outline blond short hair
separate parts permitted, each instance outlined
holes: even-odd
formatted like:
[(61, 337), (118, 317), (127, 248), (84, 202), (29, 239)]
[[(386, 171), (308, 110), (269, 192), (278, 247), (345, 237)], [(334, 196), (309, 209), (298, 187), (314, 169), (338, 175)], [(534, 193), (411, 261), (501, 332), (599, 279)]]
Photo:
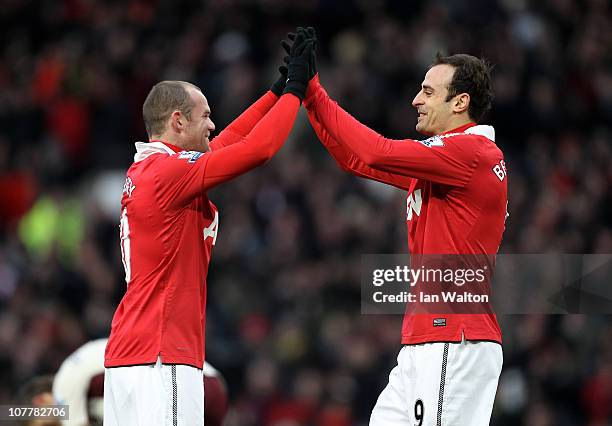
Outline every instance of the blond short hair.
[(146, 130), (150, 137), (163, 134), (166, 129), (166, 124), (168, 119), (173, 112), (177, 110), (186, 116), (187, 119), (191, 119), (191, 112), (193, 105), (192, 101), (187, 90), (189, 86), (201, 91), (200, 88), (190, 83), (182, 81), (163, 81), (154, 85), (147, 97), (143, 105), (143, 118)]

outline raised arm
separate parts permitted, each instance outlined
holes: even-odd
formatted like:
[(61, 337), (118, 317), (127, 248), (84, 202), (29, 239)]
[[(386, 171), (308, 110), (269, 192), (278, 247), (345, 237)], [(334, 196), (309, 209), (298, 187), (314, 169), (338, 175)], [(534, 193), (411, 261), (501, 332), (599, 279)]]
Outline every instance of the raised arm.
[(280, 148), (290, 132), (308, 85), (308, 62), (313, 46), (314, 41), (300, 34), (291, 48), (286, 85), (280, 99), (246, 136), (236, 143), (206, 153), (196, 152), (183, 152), (161, 159), (164, 163), (154, 169), (157, 174), (157, 180), (162, 206), (176, 209), (182, 208), (196, 197), (217, 185), (244, 173), (262, 164), (272, 157)]
[(210, 142), (210, 150), (215, 151), (220, 148), (228, 146), (238, 142), (248, 135), (255, 126), (274, 105), (279, 98), (272, 91), (268, 91), (235, 119), (217, 136)]
[(299, 98), (290, 94), (284, 94), (270, 110), (254, 127), (250, 133), (233, 144), (209, 153), (203, 184), (203, 190), (208, 190), (217, 185), (244, 173), (266, 162), (279, 150), (289, 134), (295, 120), (300, 104)]
[(241, 175), (266, 162), (279, 150), (286, 139), (294, 123), (301, 100), (292, 94), (285, 94), (255, 126), (250, 133), (233, 144), (204, 153), (192, 151), (185, 151), (166, 157), (158, 158), (162, 163), (154, 168), (161, 196), (160, 201), (163, 207), (174, 209), (181, 208), (203, 193), (222, 183)]
[[(215, 150), (230, 145), (239, 141), (251, 132), (254, 127), (272, 107), (282, 95), (286, 85), (288, 74), (288, 69), (286, 65), (281, 65), (278, 69), (280, 75), (276, 82), (274, 82), (269, 90), (231, 123), (216, 137), (211, 141), (210, 146), (211, 150)], [(287, 55), (285, 63), (290, 59)], [(287, 50), (287, 54), (291, 53)]]
[[(430, 181), (447, 185), (462, 186), (468, 182), (476, 165), (474, 147), (464, 146), (448, 137), (442, 145), (428, 143), (409, 139), (403, 140), (393, 140), (384, 137), (355, 119), (330, 98), (316, 76), (310, 83), (305, 104), (308, 111), (333, 139), (359, 157), (364, 164), (376, 170)], [(449, 146), (444, 150), (444, 144)]]
[(412, 179), (408, 177), (374, 169), (366, 164), (354, 153), (334, 139), (326, 130), (322, 124), (318, 121), (316, 116), (312, 110), (308, 110), (308, 116), (312, 126), (319, 139), (323, 145), (335, 160), (341, 169), (354, 175), (374, 180), (395, 186), (403, 190), (409, 190)]

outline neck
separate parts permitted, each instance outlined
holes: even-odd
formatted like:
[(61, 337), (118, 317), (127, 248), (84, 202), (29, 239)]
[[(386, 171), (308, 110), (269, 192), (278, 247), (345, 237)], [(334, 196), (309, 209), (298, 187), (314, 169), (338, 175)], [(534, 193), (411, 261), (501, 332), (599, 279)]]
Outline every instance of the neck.
[(165, 134), (161, 134), (163, 135), (158, 135), (154, 136), (149, 139), (149, 142), (162, 142), (168, 144), (170, 144), (176, 147), (183, 149), (185, 148), (182, 144), (181, 140), (179, 140), (171, 135)]
[(454, 116), (447, 124), (444, 129), (440, 133), (440, 134), (449, 132), (450, 131), (469, 124), (474, 122), (472, 119), (467, 116), (462, 114), (461, 116)]
[(164, 139), (162, 135), (158, 137), (153, 137), (149, 139), (149, 142), (159, 142), (163, 143), (176, 152), (183, 150), (183, 147), (182, 147), (167, 139)]

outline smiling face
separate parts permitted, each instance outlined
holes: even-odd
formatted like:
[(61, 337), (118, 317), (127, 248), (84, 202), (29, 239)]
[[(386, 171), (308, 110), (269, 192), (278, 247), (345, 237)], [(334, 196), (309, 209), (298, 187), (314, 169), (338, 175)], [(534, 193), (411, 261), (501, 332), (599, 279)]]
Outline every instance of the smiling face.
[(463, 105), (464, 101), (469, 103), (469, 95), (465, 94), (459, 95), (447, 100), (449, 89), (456, 68), (446, 64), (432, 66), (426, 74), (421, 86), (421, 89), (414, 99), (412, 105), (417, 109), (418, 115), (418, 119), (416, 129), (419, 133), (430, 136), (440, 134), (460, 126), (470, 121), (469, 118), (461, 117), (464, 113), (467, 115), (467, 104)]
[(198, 87), (190, 83), (182, 81), (163, 81), (158, 83), (152, 88), (143, 105), (143, 118), (150, 141), (163, 141), (185, 150), (205, 152), (210, 150), (209, 143), (210, 134), (215, 130), (215, 126), (211, 119), (211, 110), (206, 98)]
[(182, 142), (181, 147), (186, 150), (205, 152), (210, 151), (209, 142), (210, 134), (215, 130), (215, 126), (210, 117), (211, 111), (206, 98), (201, 91), (193, 87), (188, 87), (187, 91), (190, 97), (192, 104), (191, 112), (188, 118), (184, 116)]

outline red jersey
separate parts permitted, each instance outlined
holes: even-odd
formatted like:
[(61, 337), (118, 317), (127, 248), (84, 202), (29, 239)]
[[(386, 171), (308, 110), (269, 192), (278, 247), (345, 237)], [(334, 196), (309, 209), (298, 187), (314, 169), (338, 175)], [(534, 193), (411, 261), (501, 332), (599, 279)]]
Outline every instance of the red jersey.
[(187, 364), (201, 369), (204, 362), (204, 347), (207, 273), (213, 247), (216, 241), (220, 217), (216, 207), (209, 199), (206, 190), (246, 172), (268, 160), (279, 150), (289, 133), (300, 105), (298, 98), (289, 94), (278, 98), (269, 91), (225, 129), (211, 144), (211, 152), (182, 151), (165, 142), (136, 143), (135, 161), (128, 171), (123, 191), (120, 228), (122, 257), (126, 273), (127, 290), (114, 315), (111, 332), (105, 355), (105, 367), (155, 363), (158, 356), (167, 364)]
[[(478, 126), (472, 123), (446, 133), (423, 140), (392, 140), (385, 138), (359, 122), (330, 99), (317, 77), (310, 83), (305, 103), (310, 120), (320, 140), (343, 169), (357, 175), (389, 184), (408, 191), (406, 216), (409, 253), (414, 254), (444, 254), (493, 255), (497, 253), (505, 226), (507, 199), (507, 179), (503, 154), (494, 142), (494, 129), (490, 126)], [(501, 332), (494, 314), (405, 314), (402, 332), (402, 344), (411, 344), (442, 341), (460, 342), (463, 336), (469, 340), (487, 340), (501, 342)]]

